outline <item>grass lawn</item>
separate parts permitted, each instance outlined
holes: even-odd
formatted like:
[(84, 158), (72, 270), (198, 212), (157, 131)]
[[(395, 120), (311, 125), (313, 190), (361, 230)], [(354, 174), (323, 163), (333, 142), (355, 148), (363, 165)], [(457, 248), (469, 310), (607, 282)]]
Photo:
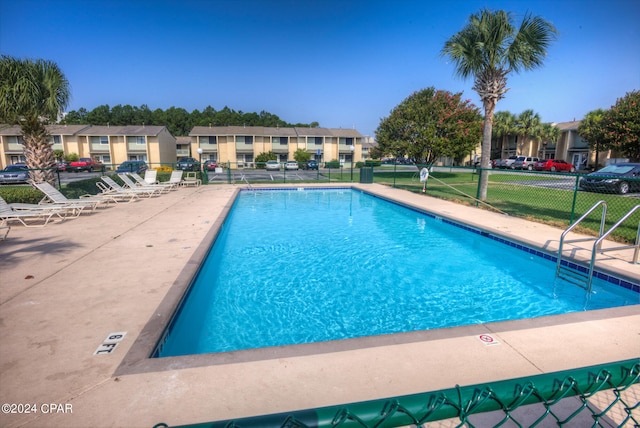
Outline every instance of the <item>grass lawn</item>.
[[(575, 176), (562, 176), (546, 174), (514, 174), (494, 172), (490, 175), (486, 203), (503, 212), (516, 216), (553, 225), (564, 229), (587, 211), (601, 199), (607, 202), (607, 215), (606, 230), (634, 207), (640, 203), (640, 198), (610, 194), (593, 193), (580, 191), (575, 192), (576, 183)], [(431, 174), (426, 189), (426, 195), (491, 209), (475, 201), (478, 190), (478, 174), (473, 173), (471, 169), (448, 172), (435, 171)], [(375, 172), (374, 182), (394, 186), (421, 194), (423, 186), (417, 177), (415, 171), (399, 172), (394, 173), (390, 172)], [(612, 234), (613, 239), (629, 243), (635, 242), (640, 216), (640, 212), (636, 212)], [(579, 231), (596, 235), (600, 226), (601, 210), (598, 209), (580, 224)], [(546, 188), (546, 183), (554, 185)]]

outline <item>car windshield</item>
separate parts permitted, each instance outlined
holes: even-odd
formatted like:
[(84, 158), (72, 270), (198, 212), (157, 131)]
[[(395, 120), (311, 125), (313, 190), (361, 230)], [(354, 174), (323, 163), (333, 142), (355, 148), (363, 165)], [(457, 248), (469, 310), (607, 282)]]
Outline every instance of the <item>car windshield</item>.
[(604, 168), (598, 171), (598, 173), (611, 174), (625, 174), (633, 170), (634, 166), (635, 165), (609, 165)]
[(25, 166), (14, 165), (10, 165), (6, 167), (4, 171), (23, 171), (27, 169)]

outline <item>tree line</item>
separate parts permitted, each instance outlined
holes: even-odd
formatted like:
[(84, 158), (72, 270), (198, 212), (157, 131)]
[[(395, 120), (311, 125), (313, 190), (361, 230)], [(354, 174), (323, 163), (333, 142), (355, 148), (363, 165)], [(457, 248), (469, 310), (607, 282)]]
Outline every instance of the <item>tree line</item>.
[(115, 106), (101, 105), (90, 111), (84, 108), (73, 110), (67, 113), (61, 123), (68, 124), (111, 125), (115, 126), (138, 125), (155, 125), (166, 126), (173, 136), (187, 136), (194, 126), (254, 126), (277, 127), (319, 127), (319, 123), (314, 121), (308, 124), (302, 123), (289, 123), (281, 119), (276, 115), (265, 111), (248, 113), (237, 111), (226, 106), (217, 112), (213, 107), (208, 106), (201, 111), (196, 109), (189, 113), (185, 108), (171, 107), (165, 110), (159, 109), (152, 110), (145, 104), (140, 106), (120, 105)]

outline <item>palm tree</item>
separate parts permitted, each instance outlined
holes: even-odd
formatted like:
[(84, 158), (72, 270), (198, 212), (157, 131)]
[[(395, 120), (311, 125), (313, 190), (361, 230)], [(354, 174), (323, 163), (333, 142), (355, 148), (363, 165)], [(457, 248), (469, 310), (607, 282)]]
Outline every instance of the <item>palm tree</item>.
[(604, 122), (605, 110), (601, 109), (598, 109), (588, 112), (578, 127), (577, 132), (595, 151), (595, 169), (599, 168), (599, 145), (604, 138), (605, 131), (604, 126)]
[(36, 182), (53, 182), (54, 176), (52, 167), (54, 163), (54, 157), (52, 147), (50, 142), (51, 136), (46, 128), (46, 124), (57, 119), (58, 115), (66, 108), (70, 97), (70, 89), (68, 81), (58, 66), (54, 62), (40, 59), (34, 61), (27, 59), (21, 60), (3, 55), (0, 59), (0, 122), (20, 126), (23, 138), (24, 150), (27, 165), (31, 170), (31, 179)]
[(516, 123), (517, 117), (508, 111), (500, 111), (495, 113), (492, 134), (496, 137), (499, 147), (495, 148), (501, 151), (499, 155), (501, 157), (504, 150), (504, 140), (517, 132), (516, 127)]
[[(510, 14), (504, 11), (492, 12), (486, 8), (478, 13), (471, 15), (468, 24), (459, 32), (446, 41), (441, 55), (448, 56), (456, 65), (456, 74), (463, 78), (474, 77), (473, 89), (479, 94), (485, 114), (482, 146), (481, 167), (489, 168), (493, 117), (497, 102), (504, 97), (507, 90), (507, 77), (509, 73), (533, 69), (542, 65), (547, 48), (555, 37), (556, 31), (552, 24), (540, 17), (527, 14), (518, 28), (513, 27)], [(488, 174), (482, 174), (480, 184), (480, 199), (486, 201)]]
[(547, 144), (551, 142), (556, 143), (561, 135), (561, 131), (558, 127), (551, 123), (543, 123), (540, 128), (540, 139), (542, 140), (543, 150), (542, 155), (542, 159), (546, 159), (546, 148)]
[(538, 139), (540, 132), (541, 120), (540, 115), (529, 109), (522, 112), (516, 119), (516, 124), (518, 139), (519, 154), (524, 154), (525, 140), (526, 137)]

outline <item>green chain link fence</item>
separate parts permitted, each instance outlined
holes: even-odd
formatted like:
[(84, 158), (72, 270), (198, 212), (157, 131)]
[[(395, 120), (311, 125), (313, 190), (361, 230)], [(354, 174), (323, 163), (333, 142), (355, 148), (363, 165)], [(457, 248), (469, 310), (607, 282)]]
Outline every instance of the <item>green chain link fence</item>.
[[(378, 183), (460, 203), (478, 206), (484, 209), (493, 209), (507, 214), (553, 225), (563, 229), (570, 225), (600, 200), (606, 201), (608, 207), (606, 225), (607, 229), (640, 203), (640, 177), (627, 179), (630, 189), (629, 194), (618, 194), (615, 185), (608, 191), (591, 192), (581, 190), (580, 182), (587, 174), (560, 173), (471, 168), (467, 167), (430, 167), (430, 174), (426, 183), (420, 181), (420, 170), (426, 165), (342, 163), (337, 161), (323, 163), (310, 170), (305, 162), (287, 167), (285, 162), (278, 163), (278, 170), (268, 170), (265, 163), (244, 162), (240, 163), (211, 163), (182, 166), (177, 163), (149, 164), (149, 168), (158, 170), (158, 180), (163, 181), (168, 179), (171, 171), (180, 168), (197, 173), (203, 184), (237, 184), (241, 185), (315, 182)], [(73, 196), (77, 193), (97, 193), (95, 183), (103, 174), (113, 175), (118, 165), (102, 165), (91, 173), (84, 172), (76, 173), (60, 171), (54, 171), (59, 187)], [(635, 243), (640, 222), (640, 210), (613, 232), (611, 239), (629, 244)], [(599, 218), (595, 216), (584, 220), (576, 231), (596, 235), (600, 226)], [(488, 175), (487, 199), (482, 202), (478, 201), (480, 177), (484, 174)], [(31, 202), (23, 198), (19, 200), (9, 197), (12, 202)]]
[[(640, 423), (640, 387), (640, 360), (634, 359), (625, 361), (534, 376), (461, 387), (391, 398), (284, 413), (238, 419), (183, 425), (182, 428), (221, 428), (278, 427), (282, 428), (341, 427), (397, 427), (408, 426), (429, 427), (434, 421), (444, 421), (437, 426), (494, 427), (499, 426), (538, 427), (638, 427)], [(153, 428), (168, 428), (168, 424), (160, 423)]]

